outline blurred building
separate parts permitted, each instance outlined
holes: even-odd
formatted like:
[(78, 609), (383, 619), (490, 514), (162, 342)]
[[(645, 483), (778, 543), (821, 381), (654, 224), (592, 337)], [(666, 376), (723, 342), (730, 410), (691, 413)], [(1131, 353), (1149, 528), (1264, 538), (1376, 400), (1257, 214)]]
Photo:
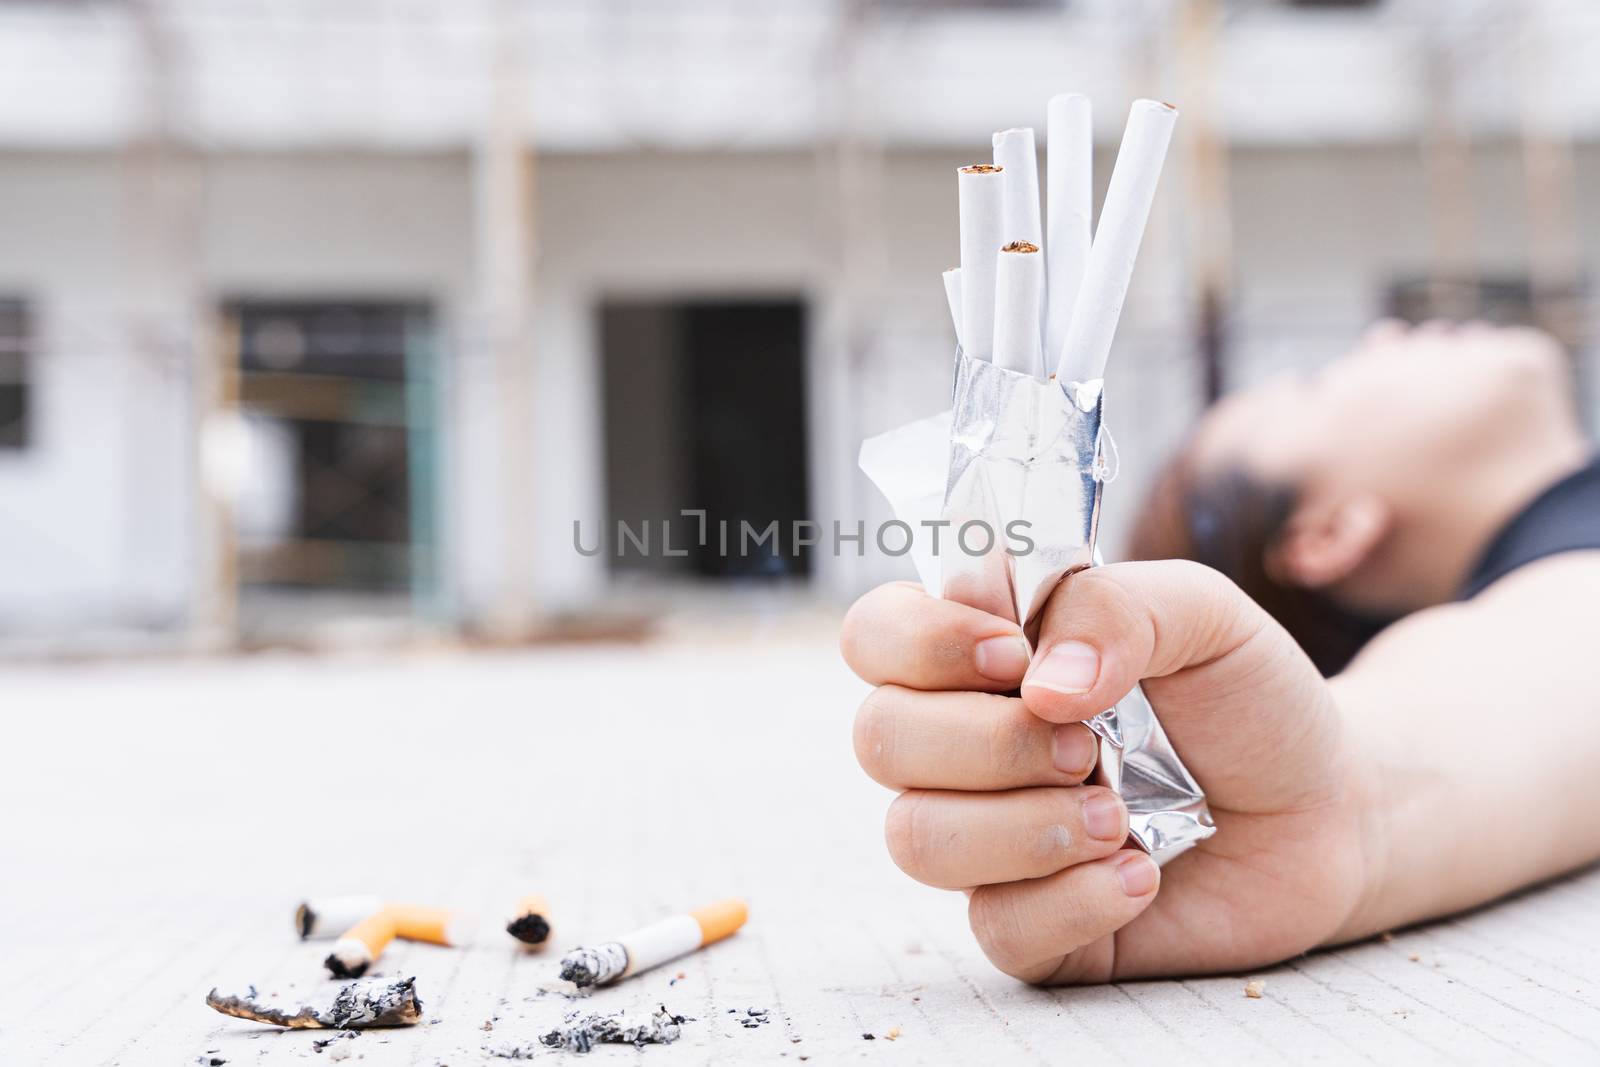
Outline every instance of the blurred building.
[(555, 613), (588, 611), (652, 589), (794, 586), (840, 597), (895, 573), (902, 562), (823, 546), (775, 557), (582, 555), (573, 540), (697, 507), (714, 518), (874, 523), (885, 511), (853, 464), (860, 438), (938, 408), (946, 397), (951, 340), (938, 274), (957, 257), (954, 166), (987, 155), (989, 130), (1041, 121), (1049, 94), (1083, 90), (1095, 99), (1102, 189), (1129, 100), (1158, 95), (1185, 109), (1113, 360), (1111, 406), (1124, 463), (1104, 523), (1111, 547), (1150, 476), (1211, 393), (1333, 356), (1376, 314), (1482, 314), (1541, 322), (1563, 334), (1583, 367), (1590, 331), (1584, 284), (1600, 243), (1600, 8), (1584, 0), (1021, 0), (983, 3), (498, 0), (5, 0), (0, 28), (0, 635), (134, 630), (214, 640), (352, 611), (432, 627), (517, 632)]

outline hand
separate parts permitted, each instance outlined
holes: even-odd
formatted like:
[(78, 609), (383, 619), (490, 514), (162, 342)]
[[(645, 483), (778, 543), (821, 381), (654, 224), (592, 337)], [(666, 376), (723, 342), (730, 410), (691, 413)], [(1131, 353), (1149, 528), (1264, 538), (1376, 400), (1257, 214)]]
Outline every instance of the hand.
[[(869, 776), (900, 793), (890, 806), (885, 829), (890, 854), (904, 872), (929, 885), (970, 891), (969, 922), (984, 952), (1002, 972), (1036, 983), (1096, 982), (1134, 977), (1243, 969), (1286, 958), (1334, 938), (1355, 912), (1367, 883), (1366, 780), (1322, 677), (1282, 629), (1222, 575), (1193, 563), (1122, 563), (1081, 572), (1064, 581), (1047, 604), (1031, 666), (1016, 625), (964, 605), (935, 599), (910, 582), (882, 586), (856, 602), (845, 622), (841, 646), (851, 669), (877, 687), (858, 711), (854, 732), (857, 757)], [(1084, 721), (1120, 700), (1140, 679), (1177, 751), (1205, 791), (1218, 828), (1213, 837), (1159, 870), (1143, 852), (1125, 847), (1127, 811), (1109, 789), (1081, 785), (1092, 769), (1095, 747)]]

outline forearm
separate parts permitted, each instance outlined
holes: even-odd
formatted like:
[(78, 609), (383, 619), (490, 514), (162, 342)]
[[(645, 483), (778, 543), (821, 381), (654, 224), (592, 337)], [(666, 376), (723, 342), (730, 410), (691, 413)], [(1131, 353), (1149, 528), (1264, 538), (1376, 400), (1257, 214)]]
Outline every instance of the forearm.
[(1333, 940), (1344, 940), (1471, 907), (1600, 856), (1600, 824), (1593, 792), (1600, 761), (1600, 673), (1588, 633), (1570, 621), (1582, 616), (1571, 610), (1600, 595), (1600, 554), (1540, 563), (1477, 602), (1421, 613), (1389, 630), (1342, 676), (1329, 684), (1349, 730), (1358, 766), (1351, 798), (1368, 848), (1363, 897)]

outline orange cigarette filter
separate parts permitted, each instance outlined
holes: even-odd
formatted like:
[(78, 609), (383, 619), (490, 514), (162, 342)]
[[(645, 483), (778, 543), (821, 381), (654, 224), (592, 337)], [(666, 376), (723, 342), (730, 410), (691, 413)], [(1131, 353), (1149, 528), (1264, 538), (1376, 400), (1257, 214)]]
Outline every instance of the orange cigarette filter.
[(339, 978), (360, 978), (397, 935), (397, 927), (391, 912), (386, 908), (358, 922), (339, 937), (324, 964), (333, 976)]
[(531, 949), (542, 948), (550, 936), (549, 910), (545, 897), (537, 894), (530, 894), (519, 901), (512, 919), (507, 924), (506, 929), (509, 934)]
[(748, 911), (746, 903), (742, 899), (730, 898), (689, 912), (699, 926), (702, 934), (701, 946), (708, 945), (726, 938), (738, 930), (747, 921)]
[(457, 946), (465, 943), (468, 926), (461, 915), (448, 909), (415, 905), (389, 904), (384, 910), (393, 923), (396, 936), (402, 939), (446, 946)]

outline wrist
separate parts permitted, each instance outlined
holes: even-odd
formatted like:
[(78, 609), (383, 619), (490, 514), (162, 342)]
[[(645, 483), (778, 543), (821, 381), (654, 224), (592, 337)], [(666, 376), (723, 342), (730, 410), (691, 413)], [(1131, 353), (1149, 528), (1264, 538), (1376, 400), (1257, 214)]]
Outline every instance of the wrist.
[(1387, 902), (1392, 869), (1393, 813), (1382, 750), (1382, 737), (1365, 728), (1369, 720), (1355, 713), (1347, 693), (1341, 693), (1337, 678), (1328, 683), (1344, 736), (1342, 748), (1345, 816), (1351, 826), (1354, 860), (1360, 870), (1349, 912), (1325, 943), (1336, 944), (1367, 938), (1387, 928), (1393, 922)]

